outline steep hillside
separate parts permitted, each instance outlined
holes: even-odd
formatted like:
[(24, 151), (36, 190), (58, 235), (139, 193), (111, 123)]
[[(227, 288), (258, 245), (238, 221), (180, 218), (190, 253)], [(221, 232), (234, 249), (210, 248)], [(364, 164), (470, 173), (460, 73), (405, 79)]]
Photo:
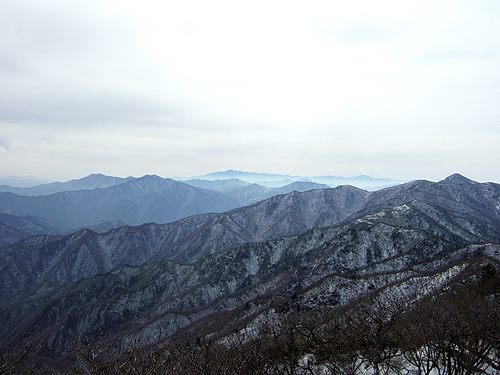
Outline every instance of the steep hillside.
[(284, 303), (295, 295), (299, 296), (299, 306), (344, 305), (374, 289), (405, 292), (410, 299), (439, 289), (462, 271), (465, 266), (458, 266), (433, 277), (429, 272), (475, 256), (498, 256), (500, 248), (496, 245), (478, 245), (457, 246), (423, 231), (396, 228), (382, 224), (371, 225), (361, 223), (313, 230), (300, 235), (261, 243), (241, 245), (195, 263), (182, 265), (168, 261), (153, 263), (135, 267), (125, 266), (106, 273), (55, 288), (48, 294), (25, 299), (1, 311), (1, 332), (6, 342), (16, 343), (30, 332), (39, 332), (49, 354), (58, 355), (66, 353), (74, 337), (87, 336), (114, 336), (130, 342), (145, 344), (169, 337), (181, 329), (187, 329), (198, 321), (204, 326), (206, 334), (226, 326), (216, 315), (240, 308), (247, 304), (254, 305), (257, 310), (251, 308), (240, 312), (233, 324), (247, 319), (258, 310), (266, 311), (274, 305)]
[(372, 214), (371, 220), (385, 221), (393, 225), (397, 225), (428, 230), (451, 241), (462, 243), (477, 242), (500, 242), (499, 232), (500, 220), (500, 185), (492, 183), (476, 183), (470, 184), (456, 183), (434, 183), (426, 181), (415, 181), (409, 183), (370, 193), (365, 207), (348, 219), (354, 219), (359, 216)]
[(113, 348), (145, 345), (163, 340), (192, 343), (198, 340), (223, 338), (245, 330), (259, 332), (268, 322), (309, 311), (335, 310), (354, 306), (368, 296), (378, 296), (380, 305), (393, 300), (399, 306), (410, 306), (428, 297), (448, 294), (472, 283), (479, 283), (486, 269), (493, 275), (500, 269), (500, 185), (489, 183), (468, 183), (454, 177), (442, 182), (417, 181), (375, 192), (369, 192), (348, 186), (279, 195), (255, 204), (224, 213), (192, 216), (170, 224), (147, 224), (136, 227), (125, 226), (100, 235), (87, 229), (65, 236), (34, 236), (0, 250), (0, 335), (6, 344), (15, 345), (25, 339), (42, 344), (41, 354), (58, 357), (69, 353), (76, 337), (84, 341), (97, 339)]
[(192, 236), (165, 249), (162, 253), (163, 259), (170, 259), (183, 263), (189, 263), (241, 243), (264, 241), (285, 236), (299, 234), (309, 229), (333, 225), (340, 222), (364, 206), (368, 192), (349, 186), (343, 186), (334, 189), (314, 190), (301, 193), (295, 192), (283, 195), (278, 195), (258, 203), (215, 216), (205, 225), (199, 228)]
[(98, 234), (88, 230), (81, 230), (74, 234), (57, 237), (44, 236), (31, 238), (14, 245), (0, 252), (2, 271), (0, 282), (3, 300), (7, 303), (8, 298), (24, 288), (31, 287), (45, 281), (63, 283), (105, 272), (122, 265), (138, 265), (142, 263), (162, 259), (174, 260), (183, 263), (189, 263), (214, 253), (223, 251), (237, 244), (260, 241), (301, 233), (311, 228), (332, 225), (341, 221), (363, 205), (366, 192), (356, 188), (346, 186), (333, 189), (320, 190), (277, 196), (265, 201), (222, 214), (209, 214), (192, 216), (170, 224), (145, 224), (138, 227), (126, 227), (115, 229), (103, 234)]
[(28, 233), (22, 230), (15, 228), (8, 224), (0, 221), (0, 247), (3, 247), (11, 245), (30, 236)]
[(396, 227), (423, 230), (456, 244), (500, 242), (500, 229), (499, 206), (500, 186), (496, 184), (451, 185), (419, 181), (373, 193), (347, 186), (329, 189), (279, 195), (259, 203), (224, 213), (189, 217), (180, 221), (165, 225), (147, 224), (137, 227), (127, 227), (115, 229), (103, 234), (99, 234), (86, 230), (62, 237), (44, 237), (28, 239), (0, 251), (4, 272), (0, 279), (2, 294), (5, 300), (24, 288), (33, 286), (46, 281), (62, 283), (105, 272), (122, 265), (134, 265), (159, 260), (171, 260), (181, 263), (191, 263), (239, 244), (264, 241), (302, 233), (310, 229), (330, 226), (345, 221), (357, 221), (371, 224), (383, 223)]
[(46, 234), (53, 235), (63, 233), (69, 229), (59, 223), (55, 221), (48, 219), (26, 215), (22, 215), (18, 216), (0, 213), (0, 221), (1, 221), (15, 228), (23, 231), (31, 235), (37, 235)]
[[(135, 266), (158, 258), (163, 248), (168, 246), (190, 235), (214, 215), (207, 214), (181, 220), (172, 224), (163, 225), (153, 224), (147, 224), (137, 227), (124, 226), (100, 235), (85, 228), (67, 236), (34, 236), (0, 250), (0, 305), (12, 304), (34, 294), (47, 293), (56, 285), (75, 281), (109, 271), (117, 266), (130, 265)], [(49, 290), (42, 289), (38, 286), (45, 283)]]

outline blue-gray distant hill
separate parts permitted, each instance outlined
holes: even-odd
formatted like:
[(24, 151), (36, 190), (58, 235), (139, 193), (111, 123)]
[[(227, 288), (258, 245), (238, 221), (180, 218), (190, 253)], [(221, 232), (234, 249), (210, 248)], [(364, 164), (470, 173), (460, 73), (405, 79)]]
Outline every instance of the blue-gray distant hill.
[(0, 213), (0, 247), (9, 245), (31, 236), (45, 234), (54, 235), (66, 232), (69, 229), (53, 220), (26, 215), (16, 216), (3, 213)]
[[(190, 180), (185, 183), (156, 176), (146, 176), (139, 178), (121, 178), (94, 174), (81, 179), (41, 185), (28, 188), (2, 187), (11, 191), (0, 193), (0, 213), (6, 215), (3, 221), (10, 229), (5, 229), (5, 236), (0, 236), (0, 241), (5, 237), (4, 245), (13, 243), (15, 238), (23, 239), (27, 235), (50, 234), (62, 234), (85, 227), (98, 232), (103, 232), (122, 225), (138, 225), (152, 222), (160, 224), (171, 222), (196, 214), (209, 213), (219, 213), (260, 201), (276, 195), (299, 191), (329, 188), (329, 186), (308, 181), (300, 181), (278, 188), (269, 188), (235, 179), (210, 181), (206, 180)], [(16, 237), (12, 230), (20, 230)]]
[[(80, 179), (76, 179), (65, 182), (58, 182), (39, 184), (35, 186), (25, 187), (20, 187), (16, 185), (9, 185), (6, 183), (10, 180), (5, 180), (5, 185), (0, 185), (0, 192), (11, 192), (20, 195), (28, 196), (49, 195), (65, 191), (92, 190), (98, 188), (106, 188), (114, 186), (132, 179), (133, 177), (124, 178), (102, 175), (104, 174), (93, 174)], [(4, 180), (0, 180), (1, 183)]]
[(85, 190), (66, 191), (48, 195), (32, 196), (24, 196), (8, 192), (0, 193), (0, 212), (12, 215), (29, 215), (56, 221), (68, 228), (77, 228), (96, 225), (112, 221), (119, 221), (129, 225), (138, 225), (149, 222), (162, 223), (172, 222), (191, 215), (209, 212), (223, 212), (240, 206), (238, 201), (230, 196), (214, 191), (198, 188), (170, 179), (166, 179), (156, 176), (145, 176), (140, 178), (132, 178), (110, 187)]
[(298, 176), (275, 174), (248, 172), (231, 170), (216, 172), (196, 177), (199, 180), (219, 180), (238, 179), (250, 183), (255, 183), (267, 187), (282, 187), (296, 181), (308, 181), (316, 183), (329, 185), (330, 187), (334, 187), (342, 185), (349, 185), (368, 190), (377, 190), (383, 188), (400, 184), (408, 181), (385, 178), (375, 178), (364, 175), (353, 177), (329, 176)]
[(0, 187), (4, 186), (13, 187), (20, 187), (24, 188), (31, 187), (43, 184), (47, 184), (47, 181), (40, 180), (36, 177), (32, 176), (10, 176), (6, 177), (0, 177)]
[(311, 190), (331, 188), (330, 186), (309, 181), (297, 181), (281, 187), (274, 188), (270, 188), (254, 183), (253, 184), (236, 179), (220, 180), (208, 180), (194, 179), (192, 180), (183, 181), (187, 184), (194, 186), (217, 191), (224, 193), (238, 200), (240, 206), (244, 206), (248, 204), (264, 200), (273, 196), (283, 194), (287, 194), (294, 191), (303, 192)]

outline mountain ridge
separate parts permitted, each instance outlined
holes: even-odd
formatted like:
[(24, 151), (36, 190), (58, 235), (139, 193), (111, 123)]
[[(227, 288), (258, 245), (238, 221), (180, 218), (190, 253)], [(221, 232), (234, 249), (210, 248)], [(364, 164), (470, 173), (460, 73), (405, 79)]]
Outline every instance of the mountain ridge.
[[(82, 183), (89, 189), (62, 191), (54, 194), (33, 196), (16, 194), (11, 192), (0, 193), (0, 212), (14, 216), (27, 215), (59, 223), (52, 228), (59, 228), (58, 235), (73, 231), (81, 227), (96, 228), (105, 228), (104, 223), (119, 222), (130, 225), (137, 225), (150, 222), (162, 223), (171, 222), (191, 215), (212, 212), (221, 212), (266, 199), (274, 195), (287, 193), (294, 190), (301, 191), (328, 188), (327, 185), (303, 181), (298, 181), (280, 188), (269, 188), (236, 180), (222, 181), (188, 181), (184, 183), (154, 175), (146, 175), (140, 178), (130, 178), (120, 181), (101, 175), (92, 175), (79, 181), (70, 181), (72, 188), (82, 187)], [(107, 187), (94, 187), (104, 180)], [(44, 233), (54, 234), (51, 228)], [(19, 230), (24, 228), (13, 225)], [(200, 188), (200, 185), (210, 189)]]
[(45, 196), (32, 197), (28, 196), (20, 196), (10, 192), (0, 193), (0, 212), (8, 213), (12, 215), (28, 215), (42, 217), (59, 222), (69, 228), (100, 224), (104, 222), (118, 220), (130, 225), (137, 225), (147, 222), (156, 221), (160, 223), (171, 222), (190, 215), (207, 212), (220, 212), (237, 207), (239, 203), (234, 199), (218, 192), (193, 187), (171, 179), (166, 179), (156, 176), (145, 176), (138, 179), (130, 179), (122, 183), (105, 188), (96, 188), (92, 190), (65, 191)]
[(269, 187), (281, 187), (294, 181), (309, 181), (317, 183), (324, 184), (334, 187), (342, 185), (350, 185), (361, 188), (371, 190), (408, 182), (403, 180), (397, 180), (386, 178), (375, 178), (364, 175), (360, 175), (355, 177), (325, 176), (298, 176), (275, 174), (266, 173), (248, 172), (233, 170), (226, 170), (228, 171), (214, 172), (205, 175), (194, 177), (198, 179), (214, 180), (221, 179), (234, 178), (253, 183), (257, 183)]
[[(123, 266), (110, 272), (87, 279), (82, 279), (73, 285), (65, 284), (55, 290), (50, 301), (39, 300), (36, 304), (42, 303), (41, 315), (31, 322), (27, 330), (44, 331), (54, 353), (65, 353), (65, 344), (73, 335), (84, 332), (94, 335), (98, 333), (110, 334), (132, 328), (130, 340), (144, 344), (150, 343), (173, 334), (180, 328), (187, 328), (189, 320), (205, 318), (221, 309), (234, 308), (247, 301), (252, 301), (260, 295), (268, 293), (291, 296), (307, 287), (307, 294), (314, 295), (312, 286), (326, 277), (336, 275), (343, 279), (351, 272), (367, 266), (376, 267), (371, 271), (365, 270), (366, 275), (375, 275), (385, 270), (402, 271), (421, 262), (427, 272), (453, 260), (460, 260), (477, 251), (477, 247), (462, 248), (440, 240), (426, 232), (389, 227), (384, 224), (367, 225), (363, 223), (355, 227), (343, 226), (321, 230), (315, 229), (298, 236), (287, 237), (265, 243), (243, 244), (221, 253), (200, 260), (192, 264), (179, 264), (168, 261), (133, 267)], [(6, 338), (16, 341), (19, 324), (18, 314), (19, 308), (30, 311), (31, 301), (14, 307), (9, 314), (10, 330), (4, 332)], [(47, 320), (49, 310), (64, 311), (63, 326), (59, 327), (53, 317)], [(99, 315), (107, 316), (105, 320), (96, 326)], [(430, 267), (425, 259), (434, 259), (436, 265)], [(187, 321), (180, 318), (186, 315), (192, 317)], [(384, 242), (380, 242), (380, 235), (384, 235)], [(385, 258), (388, 264), (380, 263)], [(5, 310), (1, 318), (6, 319)], [(151, 323), (144, 326), (144, 320)], [(492, 251), (498, 251), (498, 245)]]
[[(379, 192), (368, 192), (349, 186), (278, 195), (263, 201), (224, 213), (192, 216), (170, 224), (145, 224), (138, 227), (126, 227), (115, 229), (100, 235), (90, 231), (81, 230), (75, 234), (53, 238), (62, 248), (68, 242), (82, 234), (93, 237), (88, 244), (72, 244), (75, 259), (86, 259), (87, 265), (82, 269), (89, 270), (99, 269), (99, 265), (92, 261), (92, 254), (121, 253), (134, 254), (135, 249), (142, 248), (140, 258), (112, 258), (107, 262), (106, 271), (126, 263), (134, 265), (154, 259), (170, 260), (182, 263), (190, 263), (243, 243), (265, 241), (286, 236), (299, 234), (311, 229), (335, 225), (345, 221), (361, 220), (370, 223), (382, 223), (414, 229), (427, 229), (430, 233), (456, 243), (484, 242), (500, 242), (500, 211), (496, 208), (500, 203), (500, 185), (490, 184), (459, 185), (459, 191), (451, 184), (443, 185), (426, 181), (418, 181)], [(0, 254), (15, 254), (25, 250), (32, 254), (44, 253), (44, 243), (35, 238), (25, 240), (9, 247)], [(489, 205), (479, 205), (472, 209), (468, 202), (484, 195), (491, 197)], [(8, 275), (23, 275), (15, 264), (4, 258), (2, 264), (14, 266)], [(11, 284), (24, 285), (22, 279), (7, 281), (4, 276), (4, 285)], [(444, 196), (452, 194), (450, 199), (436, 199), (436, 192)], [(125, 234), (134, 240), (126, 245), (123, 241)], [(476, 221), (472, 224), (467, 221), (471, 216)], [(25, 264), (23, 269), (33, 269), (31, 265)], [(91, 276), (95, 273), (86, 273), (80, 277)], [(453, 210), (448, 212), (445, 207), (450, 205)], [(167, 237), (165, 233), (179, 233)], [(75, 268), (68, 264), (65, 268)], [(31, 280), (32, 276), (27, 276), (26, 280)], [(52, 237), (41, 237), (48, 240)], [(37, 272), (45, 273), (43, 269)]]
[(500, 185), (492, 183), (462, 183), (454, 178), (445, 183), (420, 180), (372, 192), (350, 186), (288, 193), (226, 212), (191, 216), (172, 223), (122, 227), (100, 234), (84, 229), (66, 236), (34, 236), (0, 250), (0, 336), (13, 345), (26, 337), (41, 343), (43, 353), (57, 358), (68, 353), (69, 344), (75, 337), (96, 338), (115, 348), (148, 345), (165, 340), (176, 340), (194, 344), (198, 341), (222, 338), (244, 329), (259, 331), (267, 318), (276, 320), (290, 314), (325, 309), (341, 309), (374, 295), (400, 299), (407, 306), (436, 293), (451, 293), (467, 283), (479, 280), (486, 266), (496, 271), (500, 266)]
[(108, 176), (98, 173), (94, 174), (91, 174), (85, 177), (64, 182), (58, 182), (46, 183), (28, 187), (13, 187), (6, 184), (0, 186), (0, 192), (5, 192), (9, 191), (16, 194), (28, 196), (49, 195), (65, 191), (88, 190), (99, 188), (105, 188), (113, 186), (131, 179), (132, 177), (124, 178)]

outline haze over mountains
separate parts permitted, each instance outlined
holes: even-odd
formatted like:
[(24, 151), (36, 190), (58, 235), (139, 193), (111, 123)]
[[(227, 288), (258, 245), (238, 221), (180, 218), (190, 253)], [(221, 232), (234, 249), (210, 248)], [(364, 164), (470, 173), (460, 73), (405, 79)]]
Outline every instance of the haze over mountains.
[(383, 178), (374, 178), (363, 175), (355, 177), (325, 176), (296, 176), (276, 174), (260, 173), (231, 170), (220, 172), (214, 172), (196, 178), (206, 180), (216, 180), (239, 179), (251, 183), (255, 183), (267, 187), (281, 187), (296, 181), (308, 181), (328, 185), (334, 187), (341, 185), (350, 185), (369, 190), (374, 190), (406, 182), (406, 181)]
[(90, 225), (100, 224), (109, 221), (118, 220), (131, 225), (136, 225), (146, 222), (155, 222), (162, 223), (174, 221), (190, 215), (206, 212), (222, 212), (238, 206), (237, 201), (221, 193), (197, 188), (169, 179), (165, 179), (155, 176), (145, 176), (141, 178), (128, 180), (110, 187), (85, 190), (66, 191), (54, 194), (28, 197), (15, 194), (8, 192), (0, 194), (0, 211), (14, 215), (28, 215), (47, 218), (58, 222), (64, 225), (69, 229)]
[[(341, 185), (350, 185), (369, 190), (377, 189), (402, 183), (406, 181), (383, 178), (374, 178), (367, 176), (348, 177), (332, 176), (321, 176), (311, 177), (249, 172), (229, 170), (222, 172), (216, 172), (192, 178), (179, 177), (174, 179), (178, 181), (186, 182), (195, 186), (220, 191), (227, 190), (237, 187), (242, 187), (255, 183), (265, 187), (281, 187), (297, 181), (313, 182), (334, 187)], [(134, 178), (134, 177), (121, 178), (96, 174), (92, 174), (84, 178), (63, 182), (44, 183), (32, 177), (28, 178), (16, 177), (0, 178), (0, 192), (10, 191), (17, 194), (30, 196), (47, 195), (63, 191), (69, 191), (109, 187)], [(206, 186), (197, 186), (205, 182)]]
[[(98, 337), (110, 345), (147, 344), (168, 338), (188, 340), (207, 336), (231, 334), (231, 330), (257, 325), (260, 320), (281, 311), (280, 315), (320, 308), (335, 309), (376, 292), (391, 299), (400, 294), (407, 303), (463, 285), (475, 281), (469, 275), (478, 273), (488, 263), (497, 269), (500, 258), (500, 185), (493, 183), (477, 183), (459, 175), (453, 175), (437, 183), (421, 180), (371, 192), (350, 186), (289, 192), (221, 213), (212, 212), (189, 216), (173, 222), (122, 226), (100, 234), (86, 228), (63, 236), (40, 235), (30, 237), (0, 249), (0, 334), (5, 344), (14, 345), (27, 338), (41, 343), (44, 355), (57, 357), (69, 353), (70, 342), (76, 337)], [(204, 202), (207, 208), (228, 195), (153, 176), (131, 179), (110, 187), (77, 192), (86, 199), (78, 200), (72, 192), (36, 197), (40, 199), (59, 199), (59, 207), (81, 201), (80, 209), (100, 200), (100, 196), (127, 197), (135, 193), (138, 203), (129, 207), (144, 213), (154, 205), (138, 194), (144, 186), (153, 191), (155, 206), (168, 210), (181, 202)], [(241, 182), (231, 180), (225, 192), (240, 188)], [(52, 203), (36, 204), (37, 209), (48, 209)], [(69, 210), (59, 210), (70, 217)], [(231, 204), (239, 204), (235, 196)], [(218, 180), (218, 189), (225, 189)], [(183, 213), (190, 212), (186, 204)], [(174, 196), (167, 199), (167, 191)]]
[[(105, 188), (113, 186), (134, 178), (131, 177), (127, 178), (123, 178), (101, 175), (103, 174), (92, 174), (88, 176), (80, 179), (63, 182), (57, 182), (37, 184), (33, 186), (25, 187), (9, 186), (7, 183), (0, 185), (0, 192), (12, 192), (21, 195), (29, 196), (48, 195), (65, 191), (88, 190), (99, 188)], [(1, 178), (0, 181), (4, 181)]]
[[(154, 176), (120, 178), (94, 174), (78, 180), (45, 184), (26, 188), (6, 186), (0, 186), (0, 212), (6, 215), (0, 224), (5, 233), (10, 232), (10, 236), (4, 235), (1, 244), (9, 244), (33, 234), (63, 234), (82, 227), (86, 227), (98, 231), (105, 231), (120, 225), (137, 225), (150, 222), (167, 223), (192, 215), (211, 212), (218, 213), (266, 199), (275, 195), (298, 191), (329, 188), (329, 185), (306, 181), (296, 181), (283, 186), (272, 188), (232, 178), (227, 180), (193, 179), (182, 182)], [(259, 179), (263, 177), (278, 178), (291, 176), (272, 175), (227, 171), (215, 176), (237, 174), (241, 177), (251, 177), (246, 180)], [(20, 216), (33, 225), (21, 225), (19, 221)], [(27, 233), (20, 233), (15, 230), (21, 230)], [(211, 178), (216, 175), (206, 175)]]

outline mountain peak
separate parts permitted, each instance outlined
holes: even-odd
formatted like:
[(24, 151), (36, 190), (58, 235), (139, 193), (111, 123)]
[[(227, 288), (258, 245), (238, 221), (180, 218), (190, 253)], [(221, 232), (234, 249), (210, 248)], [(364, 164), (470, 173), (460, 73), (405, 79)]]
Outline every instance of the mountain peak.
[(159, 176), (155, 175), (144, 175), (144, 176), (126, 181), (131, 186), (137, 186), (145, 187), (147, 186), (152, 187), (154, 186), (159, 187), (162, 189), (166, 187), (171, 185), (172, 183), (176, 183), (177, 181), (167, 178), (163, 178)]
[(456, 173), (449, 176), (443, 180), (439, 181), (439, 183), (452, 184), (475, 184), (478, 182), (469, 179), (465, 177), (458, 173)]

